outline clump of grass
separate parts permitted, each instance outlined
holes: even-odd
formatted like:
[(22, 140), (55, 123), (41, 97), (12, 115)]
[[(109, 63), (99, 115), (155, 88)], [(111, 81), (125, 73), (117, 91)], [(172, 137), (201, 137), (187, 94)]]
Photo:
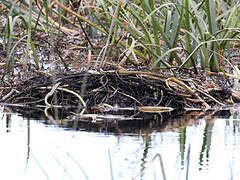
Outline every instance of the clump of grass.
[[(114, 48), (120, 45), (125, 48), (123, 61), (119, 60), (116, 65), (121, 65), (127, 60), (132, 60), (137, 63), (141, 60), (153, 62), (151, 68), (179, 66), (180, 69), (182, 66), (193, 67), (196, 73), (199, 66), (207, 71), (213, 71), (218, 72), (223, 69), (223, 60), (224, 52), (228, 49), (231, 42), (239, 41), (240, 27), (240, 3), (235, 0), (230, 2), (225, 0), (210, 1), (182, 0), (171, 1), (165, 0), (139, 0), (127, 1), (121, 0), (117, 1), (109, 0), (95, 0), (90, 3), (80, 0), (78, 5), (73, 5), (72, 1), (62, 4), (57, 0), (53, 0), (51, 4), (45, 0), (39, 0), (37, 4), (33, 4), (32, 0), (24, 2), (2, 0), (3, 4), (8, 8), (10, 13), (8, 17), (12, 16), (13, 20), (16, 17), (23, 19), (27, 32), (26, 54), (24, 64), (28, 63), (27, 56), (29, 48), (35, 49), (34, 42), (31, 37), (31, 31), (42, 31), (48, 33), (63, 32), (69, 34), (74, 34), (74, 29), (67, 28), (64, 24), (70, 23), (74, 28), (85, 31), (81, 23), (85, 23), (90, 29), (94, 29), (105, 35), (107, 40), (103, 50), (99, 57), (100, 63), (97, 62), (100, 67), (104, 67), (106, 61)], [(13, 28), (8, 22), (6, 37), (9, 38), (7, 42), (8, 49), (12, 49), (11, 39)], [(39, 69), (39, 63), (35, 54), (35, 66)], [(89, 36), (84, 32), (90, 44), (91, 44)], [(10, 62), (10, 51), (8, 51), (8, 62)], [(74, 22), (73, 17), (79, 20)], [(62, 58), (62, 63), (67, 66)], [(80, 15), (85, 13), (86, 16)]]
[[(167, 65), (176, 62), (180, 67), (184, 66), (193, 67), (197, 70), (196, 67), (199, 63), (204, 69), (218, 72), (222, 62), (222, 56), (224, 51), (229, 48), (229, 42), (234, 41), (239, 41), (237, 37), (239, 34), (239, 2), (234, 2), (230, 5), (225, 2), (223, 3), (211, 1), (199, 1), (187, 0), (177, 1), (174, 3), (167, 1), (141, 1), (141, 6), (137, 6), (133, 3), (127, 4), (122, 9), (122, 16), (116, 20), (122, 28), (123, 28), (140, 43), (144, 46), (149, 58), (153, 58), (153, 68), (162, 64)], [(185, 58), (180, 58), (180, 52), (176, 52), (180, 50), (185, 54)], [(163, 44), (160, 43), (162, 40)]]
[[(15, 3), (14, 4), (13, 2), (12, 7), (8, 15), (6, 28), (5, 29), (5, 39), (7, 50), (7, 61), (5, 67), (4, 75), (2, 76), (2, 80), (3, 79), (8, 69), (13, 69), (14, 63), (14, 59), (13, 57), (16, 46), (24, 39), (28, 37), (27, 44), (27, 46), (32, 45), (33, 50), (35, 53), (34, 45), (31, 40), (31, 35), (30, 37), (28, 32), (28, 36), (24, 36), (21, 38), (13, 45), (13, 40), (14, 28), (18, 21), (21, 20), (26, 28), (31, 32), (31, 28), (27, 28), (30, 26), (28, 22), (27, 21), (26, 17), (22, 16), (21, 14), (17, 15), (14, 16), (13, 14)], [(39, 67), (37, 58), (34, 56), (36, 59), (35, 58), (36, 67)], [(26, 58), (27, 61), (28, 54), (27, 52), (25, 59)], [(31, 15), (29, 19), (31, 20)], [(28, 52), (28, 50), (25, 51)], [(28, 47), (27, 49), (29, 49)]]

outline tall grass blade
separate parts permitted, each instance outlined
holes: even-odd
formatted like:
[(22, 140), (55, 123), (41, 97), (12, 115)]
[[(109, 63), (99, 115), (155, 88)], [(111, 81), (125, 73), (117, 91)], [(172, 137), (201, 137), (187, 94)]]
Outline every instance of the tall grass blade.
[[(234, 42), (232, 41), (240, 42), (240, 39), (234, 38), (236, 39), (232, 38), (227, 38), (223, 39), (215, 39), (199, 43), (196, 47), (191, 53), (183, 62), (179, 67), (180, 70), (183, 66), (184, 66), (194, 53), (196, 53), (197, 50), (199, 50), (199, 48), (205, 44), (212, 43), (220, 41), (230, 41)], [(212, 52), (214, 52), (213, 50)]]
[[(211, 39), (215, 39), (218, 37), (213, 37), (213, 35), (216, 31), (217, 32), (216, 12), (216, 10), (215, 1), (211, 0), (205, 0), (206, 6), (206, 10), (208, 22)], [(219, 72), (219, 64), (220, 60), (218, 59), (217, 58), (216, 54), (212, 54), (211, 57), (209, 64), (210, 66), (210, 70), (217, 72)], [(215, 43), (211, 43), (210, 45), (210, 49), (214, 52), (218, 52), (218, 51), (217, 47)]]
[(7, 44), (7, 61), (4, 68), (4, 73), (2, 77), (2, 81), (3, 80), (7, 72), (7, 70), (13, 69), (14, 63), (14, 56), (13, 58), (14, 51), (16, 47), (19, 43), (21, 41), (25, 38), (25, 36), (19, 39), (19, 41), (12, 47), (13, 32), (14, 28), (15, 25), (17, 20), (20, 19), (26, 24), (26, 22), (24, 18), (21, 15), (13, 17), (10, 14), (8, 17), (8, 20), (5, 32), (6, 32), (5, 36), (5, 40)]
[[(115, 20), (113, 17), (112, 19), (109, 31), (107, 40), (103, 54), (102, 59), (100, 63), (100, 68), (104, 68), (102, 67), (104, 66), (106, 57), (105, 57), (109, 46), (110, 44), (111, 39), (115, 24)], [(118, 14), (120, 6), (121, 7), (120, 5), (116, 7), (115, 8), (114, 16), (116, 17)], [(111, 49), (110, 47), (109, 49)]]
[(45, 13), (46, 23), (46, 27), (48, 33), (49, 18), (49, 11), (48, 4), (47, 0), (44, 0), (43, 3), (43, 5), (45, 9)]
[(14, 19), (18, 18), (16, 16), (13, 20), (13, 18), (12, 16), (8, 16), (7, 29), (7, 36), (6, 34), (7, 42), (7, 62), (5, 66), (5, 73), (6, 71), (10, 66), (11, 62), (11, 52), (10, 54), (11, 50), (12, 40), (12, 36), (14, 24), (14, 21), (15, 23)]
[(40, 68), (39, 63), (38, 56), (37, 58), (35, 46), (33, 41), (31, 38), (31, 48), (33, 52), (33, 56), (35, 64), (36, 69), (38, 70)]
[[(159, 33), (159, 28), (162, 28), (159, 25), (159, 24), (156, 18), (155, 17), (156, 15), (154, 14), (156, 13), (151, 13), (151, 23), (153, 27), (152, 30), (153, 28), (154, 44), (155, 44), (157, 48), (156, 49), (156, 53), (159, 55), (161, 55), (161, 51), (159, 47), (160, 47), (160, 42), (159, 35), (158, 31)], [(151, 0), (149, 2), (151, 10), (151, 12), (152, 12), (155, 10), (154, 3), (154, 2), (155, 1)]]
[(54, 2), (62, 8), (73, 15), (82, 20), (82, 21), (87, 23), (97, 29), (101, 32), (105, 34), (108, 34), (106, 31), (94, 23), (84, 17), (70, 9), (66, 7), (62, 4), (60, 3), (56, 0), (51, 0)]
[(30, 0), (29, 3), (29, 9), (28, 18), (29, 16), (28, 21), (28, 27), (27, 25), (28, 31), (28, 36), (27, 40), (26, 49), (24, 61), (24, 65), (26, 69), (27, 68), (29, 53), (29, 51), (32, 39), (31, 41), (31, 33), (32, 17), (32, 0)]
[[(143, 33), (140, 34), (139, 30), (135, 27), (134, 27), (133, 31), (130, 31), (131, 35), (135, 36), (139, 36), (138, 40), (139, 38), (139, 41), (141, 37), (144, 38), (144, 39), (145, 40), (141, 42), (148, 42), (149, 44), (153, 44), (153, 40), (151, 36), (151, 34), (148, 29), (146, 25), (146, 23), (145, 25), (141, 18), (135, 11), (136, 10), (128, 9), (127, 9), (135, 19), (136, 20), (136, 24), (140, 26), (142, 29)], [(126, 29), (127, 31), (131, 29)], [(132, 27), (134, 26), (132, 25), (131, 25)]]
[(172, 66), (167, 63), (168, 62), (163, 61), (164, 57), (170, 54), (175, 51), (182, 50), (182, 48), (180, 47), (175, 47), (177, 48), (172, 48), (167, 51), (163, 54), (153, 63), (152, 68), (153, 69), (156, 67), (159, 62), (163, 63), (165, 66), (170, 68)]
[[(190, 32), (191, 31), (190, 22), (190, 18), (189, 5), (189, 1), (187, 0), (185, 0), (184, 4), (185, 10), (185, 22), (184, 24), (186, 31)], [(189, 33), (185, 33), (185, 40), (187, 53), (191, 53), (192, 51), (192, 44), (191, 39)], [(192, 58), (190, 58), (191, 60), (190, 62), (192, 63), (188, 64), (189, 67), (193, 66), (196, 67), (195, 63), (196, 59), (194, 58), (194, 54)]]
[[(238, 28), (240, 25), (240, 2), (236, 3), (230, 10), (229, 8), (229, 14), (227, 18), (226, 23), (225, 22), (223, 30), (226, 29), (230, 29), (225, 31), (224, 32), (222, 37), (225, 38), (234, 38), (237, 34), (238, 36), (239, 32), (237, 33), (234, 32), (236, 31), (232, 31), (232, 28)], [(225, 51), (227, 44), (227, 42), (226, 41), (222, 41), (221, 43), (220, 41), (220, 47), (223, 52)]]
[[(176, 7), (174, 12), (173, 13), (173, 18), (172, 29), (172, 33), (170, 41), (172, 47), (176, 46), (177, 45), (177, 41), (179, 37), (180, 31), (182, 25), (182, 21), (184, 14), (184, 6), (181, 6), (181, 10), (179, 15), (179, 12)], [(170, 30), (171, 29), (166, 29), (167, 34)]]

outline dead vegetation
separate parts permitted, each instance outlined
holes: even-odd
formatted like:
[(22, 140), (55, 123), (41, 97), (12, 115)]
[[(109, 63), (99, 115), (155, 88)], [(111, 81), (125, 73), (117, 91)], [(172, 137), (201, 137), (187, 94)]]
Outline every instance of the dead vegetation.
[[(14, 104), (20, 104), (26, 106), (39, 106), (50, 107), (69, 108), (74, 109), (79, 108), (88, 113), (116, 112), (123, 111), (158, 112), (162, 112), (176, 110), (203, 110), (230, 105), (239, 101), (239, 92), (231, 89), (225, 83), (229, 80), (224, 80), (220, 85), (207, 79), (203, 80), (196, 76), (194, 77), (187, 76), (180, 78), (162, 74), (153, 73), (146, 70), (94, 70), (90, 70), (79, 73), (69, 74), (58, 74), (53, 76), (41, 75), (35, 77), (14, 86), (10, 84), (0, 87), (3, 91), (1, 96), (2, 102)], [(219, 80), (220, 77), (214, 77)]]

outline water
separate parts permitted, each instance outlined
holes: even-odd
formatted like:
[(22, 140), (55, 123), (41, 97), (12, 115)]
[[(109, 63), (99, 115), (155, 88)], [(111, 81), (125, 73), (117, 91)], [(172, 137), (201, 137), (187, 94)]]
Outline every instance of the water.
[[(162, 127), (140, 128), (136, 131), (124, 130), (116, 132), (98, 132), (96, 130), (87, 131), (83, 126), (78, 130), (74, 130), (66, 126), (59, 127), (50, 123), (46, 120), (34, 120), (30, 118), (25, 118), (20, 115), (10, 113), (4, 113), (3, 107), (1, 110), (0, 131), (0, 140), (1, 144), (0, 153), (0, 179), (9, 180), (22, 179), (57, 180), (62, 179), (117, 180), (140, 179), (163, 179), (163, 169), (167, 180), (176, 180), (189, 179), (200, 180), (204, 179), (209, 180), (227, 180), (240, 178), (240, 126), (239, 115), (236, 113), (227, 118), (217, 118), (215, 119), (207, 117), (200, 119), (188, 118), (194, 116), (184, 116), (183, 122), (177, 121), (170, 121)], [(163, 166), (160, 166), (159, 158), (161, 155)]]

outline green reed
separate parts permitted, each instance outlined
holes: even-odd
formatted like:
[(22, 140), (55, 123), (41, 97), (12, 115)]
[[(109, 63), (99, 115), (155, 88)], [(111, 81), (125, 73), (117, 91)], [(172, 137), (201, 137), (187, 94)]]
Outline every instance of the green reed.
[[(24, 64), (28, 64), (28, 53), (30, 46), (35, 53), (35, 49), (34, 42), (31, 37), (31, 31), (42, 31), (48, 33), (63, 32), (69, 34), (73, 34), (72, 30), (67, 28), (65, 25), (70, 23), (77, 28), (82, 29), (81, 22), (85, 23), (89, 28), (100, 32), (105, 35), (107, 40), (103, 51), (99, 54), (100, 63), (99, 64), (102, 68), (114, 48), (120, 45), (125, 48), (125, 56), (129, 59), (134, 58), (151, 61), (151, 68), (178, 66), (180, 68), (184, 66), (189, 67), (193, 67), (197, 73), (199, 67), (209, 71), (214, 71), (218, 72), (222, 69), (224, 52), (228, 49), (231, 42), (239, 42), (240, 23), (240, 2), (237, 0), (228, 1), (224, 0), (211, 1), (205, 0), (177, 0), (173, 1), (167, 0), (135, 0), (131, 1), (121, 0), (117, 1), (113, 0), (94, 0), (88, 7), (82, 6), (83, 0), (78, 5), (78, 11), (73, 10), (73, 1), (68, 1), (64, 4), (56, 0), (51, 1), (43, 0), (39, 0), (40, 7), (35, 5), (32, 0), (27, 2), (21, 1), (24, 8), (14, 1), (2, 0), (3, 4), (8, 8), (13, 20), (16, 17), (23, 19), (27, 33), (27, 40)], [(13, 26), (10, 17), (6, 33), (8, 48), (8, 62), (10, 58), (10, 50), (12, 46)], [(39, 69), (39, 63), (36, 55), (34, 55), (35, 65)], [(74, 17), (80, 21), (73, 22), (71, 17)], [(61, 61), (67, 69), (67, 65), (61, 57)], [(58, 8), (53, 8), (52, 3)], [(87, 8), (88, 12), (84, 17)], [(59, 17), (57, 20), (52, 17)]]

